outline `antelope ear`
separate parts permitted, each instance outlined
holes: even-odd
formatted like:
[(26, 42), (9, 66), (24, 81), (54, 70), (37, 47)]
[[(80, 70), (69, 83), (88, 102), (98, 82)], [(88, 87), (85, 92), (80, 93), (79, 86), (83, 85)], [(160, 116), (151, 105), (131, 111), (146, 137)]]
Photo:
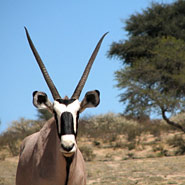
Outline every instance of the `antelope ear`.
[(33, 94), (33, 102), (34, 106), (38, 108), (39, 109), (45, 109), (49, 108), (47, 109), (51, 110), (53, 109), (53, 105), (52, 104), (49, 100), (46, 93), (38, 91), (34, 91)]
[(99, 95), (100, 97), (100, 92), (97, 90), (93, 90), (95, 91), (89, 91), (86, 93), (84, 98), (81, 103), (80, 108), (80, 112), (82, 112), (87, 108), (99, 106), (98, 105), (100, 101), (100, 99)]

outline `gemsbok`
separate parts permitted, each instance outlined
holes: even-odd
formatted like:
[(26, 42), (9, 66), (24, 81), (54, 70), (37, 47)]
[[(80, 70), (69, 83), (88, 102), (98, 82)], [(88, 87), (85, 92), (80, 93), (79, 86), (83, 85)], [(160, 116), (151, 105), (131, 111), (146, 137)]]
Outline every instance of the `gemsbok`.
[(54, 99), (53, 103), (50, 102), (46, 94), (46, 93), (38, 91), (33, 92), (33, 104), (40, 109), (48, 109), (55, 116), (45, 123), (43, 127), (40, 131), (29, 136), (24, 139), (21, 147), (19, 159), (16, 176), (16, 185), (86, 185), (86, 175), (84, 159), (77, 145), (76, 139), (78, 131), (78, 124), (79, 114), (87, 108), (92, 107), (96, 107), (100, 101), (99, 97), (100, 93), (98, 90), (88, 91), (85, 95), (84, 99), (80, 102), (79, 97), (87, 79), (92, 65), (99, 50), (101, 44), (104, 38), (107, 33), (105, 33), (99, 41), (93, 53), (73, 94), (70, 99), (66, 96), (65, 98), (61, 98), (42, 61), (30, 37), (27, 29), (25, 28), (27, 38), (32, 51)]

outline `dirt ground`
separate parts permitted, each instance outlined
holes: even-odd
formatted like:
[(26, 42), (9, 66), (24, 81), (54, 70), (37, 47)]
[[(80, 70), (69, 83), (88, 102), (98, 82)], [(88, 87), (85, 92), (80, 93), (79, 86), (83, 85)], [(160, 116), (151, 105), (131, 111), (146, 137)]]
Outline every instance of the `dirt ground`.
[[(179, 156), (177, 157), (167, 157), (157, 158), (135, 159), (124, 160), (108, 161), (99, 161), (95, 160), (90, 162), (86, 162), (86, 164), (88, 175), (87, 180), (87, 185), (100, 185), (104, 184), (109, 185), (109, 184), (113, 185), (136, 185), (134, 184), (143, 185), (177, 185), (175, 184), (181, 185), (185, 185), (185, 156)], [(15, 175), (18, 157), (14, 158), (8, 158), (0, 162), (0, 185), (15, 185)]]

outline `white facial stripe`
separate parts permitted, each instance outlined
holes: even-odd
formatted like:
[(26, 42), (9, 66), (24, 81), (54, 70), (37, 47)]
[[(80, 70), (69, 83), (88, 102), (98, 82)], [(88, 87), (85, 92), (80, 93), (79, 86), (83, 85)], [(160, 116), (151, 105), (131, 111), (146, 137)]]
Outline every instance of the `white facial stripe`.
[[(74, 128), (75, 134), (77, 130), (76, 127), (76, 122), (77, 112), (78, 112), (80, 108), (80, 104), (82, 104), (78, 101), (80, 100), (75, 100), (75, 101), (66, 106), (66, 105), (63, 104), (58, 102), (59, 101), (54, 101), (54, 110), (56, 111), (58, 120), (60, 121), (60, 117), (63, 112), (70, 112), (72, 114), (74, 123)], [(58, 126), (59, 128), (59, 132), (61, 132), (61, 125), (59, 121)]]
[(63, 104), (58, 103), (60, 102), (54, 101), (54, 109), (56, 112), (58, 121), (58, 125), (59, 133), (61, 133), (61, 129), (60, 118), (61, 114), (62, 114), (60, 110), (65, 110), (66, 106)]
[(58, 101), (54, 101), (54, 110), (55, 110), (57, 114), (61, 114), (62, 112), (66, 111), (66, 105), (59, 103)]
[(75, 100), (75, 101), (67, 106), (67, 110), (70, 112), (75, 111), (77, 114), (77, 112), (80, 108), (80, 104), (79, 100)]

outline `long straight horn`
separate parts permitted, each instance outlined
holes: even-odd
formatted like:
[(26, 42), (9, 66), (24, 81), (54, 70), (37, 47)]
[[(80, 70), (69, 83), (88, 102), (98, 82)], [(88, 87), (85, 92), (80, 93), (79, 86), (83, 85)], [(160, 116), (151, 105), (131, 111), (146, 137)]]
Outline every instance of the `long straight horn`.
[(80, 96), (82, 90), (88, 77), (90, 70), (94, 61), (96, 57), (102, 42), (104, 38), (107, 34), (108, 32), (104, 34), (101, 38), (96, 46), (96, 47), (93, 52), (86, 67), (82, 76), (71, 98), (72, 99), (78, 99)]
[(43, 64), (42, 60), (39, 55), (29, 35), (27, 28), (25, 26), (25, 29), (27, 37), (30, 47), (32, 51), (39, 66), (42, 73), (49, 88), (51, 92), (54, 99), (54, 100), (58, 99), (62, 99), (61, 98), (55, 86), (48, 73), (46, 69), (44, 64)]

